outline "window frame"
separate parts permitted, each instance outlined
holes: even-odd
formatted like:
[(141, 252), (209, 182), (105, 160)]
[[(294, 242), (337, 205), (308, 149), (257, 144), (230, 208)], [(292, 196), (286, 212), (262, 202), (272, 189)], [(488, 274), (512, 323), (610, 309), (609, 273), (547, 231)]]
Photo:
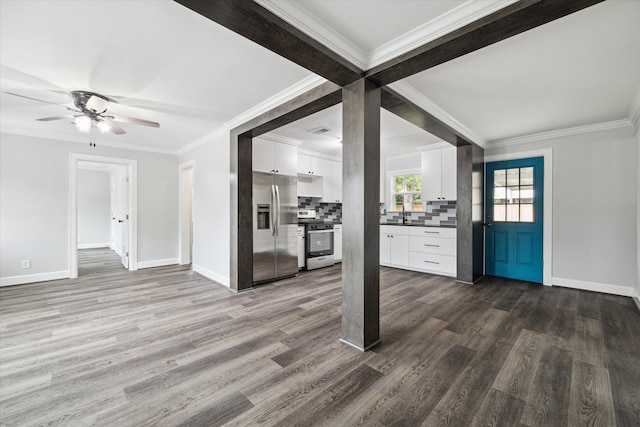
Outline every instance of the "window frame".
[[(424, 202), (422, 199), (423, 195), (422, 184), (423, 186), (422, 177), (422, 171), (419, 169), (409, 169), (405, 170), (401, 170), (389, 171), (387, 175), (388, 179), (389, 199), (388, 197), (389, 207), (388, 211), (399, 212), (403, 210), (397, 208), (395, 200), (395, 195), (416, 195), (416, 194), (420, 196), (420, 201)], [(407, 176), (410, 175), (419, 175), (421, 178), (421, 187), (420, 191), (411, 191), (395, 192), (395, 183), (396, 177), (401, 176)], [(419, 212), (413, 209), (410, 211)], [(406, 184), (405, 187), (406, 190)]]

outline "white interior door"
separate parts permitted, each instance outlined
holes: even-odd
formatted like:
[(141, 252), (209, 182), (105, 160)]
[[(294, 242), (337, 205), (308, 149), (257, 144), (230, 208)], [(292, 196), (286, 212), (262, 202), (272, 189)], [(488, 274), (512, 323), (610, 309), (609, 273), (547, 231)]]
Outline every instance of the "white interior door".
[(123, 166), (121, 185), (122, 185), (122, 190), (120, 198), (121, 212), (119, 223), (121, 226), (121, 243), (122, 241), (121, 260), (122, 264), (125, 268), (129, 269), (129, 252), (128, 245), (129, 213), (128, 204), (129, 197), (128, 172), (128, 168)]
[(179, 227), (180, 241), (179, 253), (181, 265), (187, 265), (192, 263), (193, 251), (193, 203), (193, 163), (189, 163), (180, 167), (180, 196), (179, 217), (180, 225)]

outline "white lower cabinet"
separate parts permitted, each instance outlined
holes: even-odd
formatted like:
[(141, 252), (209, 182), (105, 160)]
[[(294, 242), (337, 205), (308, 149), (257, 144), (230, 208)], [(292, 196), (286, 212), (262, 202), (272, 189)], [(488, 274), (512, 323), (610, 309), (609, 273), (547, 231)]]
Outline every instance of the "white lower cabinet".
[(456, 246), (456, 230), (452, 228), (404, 226), (392, 226), (380, 225), (380, 264), (388, 266), (455, 277), (457, 273)]
[(412, 227), (410, 230), (410, 246), (409, 267), (416, 270), (457, 277), (457, 250), (456, 229), (451, 228), (433, 227)]
[(409, 261), (409, 238), (408, 227), (394, 226), (384, 226), (380, 226), (380, 265), (394, 266), (404, 268), (408, 267)]
[(334, 225), (334, 262), (342, 262), (342, 225)]

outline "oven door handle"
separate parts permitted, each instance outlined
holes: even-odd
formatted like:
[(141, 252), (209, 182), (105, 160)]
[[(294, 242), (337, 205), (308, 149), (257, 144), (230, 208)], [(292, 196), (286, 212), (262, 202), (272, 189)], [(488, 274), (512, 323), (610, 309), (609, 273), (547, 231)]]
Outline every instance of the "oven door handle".
[(317, 233), (332, 233), (335, 231), (331, 229), (329, 230), (310, 230), (309, 229), (308, 234)]

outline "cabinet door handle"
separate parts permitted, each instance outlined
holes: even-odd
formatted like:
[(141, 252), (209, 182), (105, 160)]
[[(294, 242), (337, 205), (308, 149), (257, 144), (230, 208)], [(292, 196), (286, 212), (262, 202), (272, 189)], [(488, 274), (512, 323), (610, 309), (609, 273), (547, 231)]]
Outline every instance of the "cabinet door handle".
[(429, 247), (441, 247), (438, 245), (428, 244), (424, 244), (424, 246)]
[(427, 263), (434, 264), (440, 264), (439, 262), (427, 261), (426, 260), (423, 262)]
[(425, 234), (440, 234), (440, 232), (428, 231), (424, 231)]

